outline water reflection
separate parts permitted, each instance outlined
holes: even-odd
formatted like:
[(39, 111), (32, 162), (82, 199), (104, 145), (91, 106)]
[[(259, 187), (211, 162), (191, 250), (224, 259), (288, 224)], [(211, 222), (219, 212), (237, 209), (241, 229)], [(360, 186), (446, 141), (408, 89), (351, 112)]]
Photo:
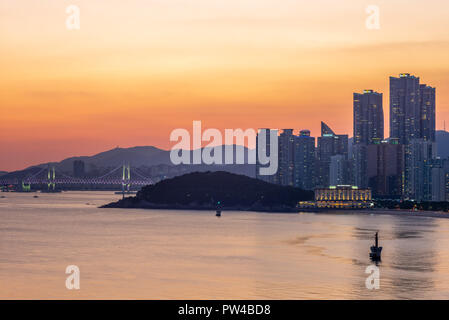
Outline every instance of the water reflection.
[[(217, 221), (214, 212), (100, 209), (85, 203), (106, 203), (114, 196), (106, 193), (68, 193), (56, 195), (48, 194), (36, 199), (24, 194), (11, 194), (0, 203), (1, 239), (0, 298), (74, 298), (74, 293), (65, 290), (65, 267), (69, 264), (78, 264), (81, 268), (83, 282), (76, 298), (233, 299), (329, 299), (449, 298), (449, 220), (358, 214), (277, 214), (229, 212)], [(376, 265), (380, 268), (380, 290), (368, 290), (365, 285), (367, 267), (373, 264), (368, 257), (375, 231), (379, 231), (379, 245), (383, 246), (382, 261)]]

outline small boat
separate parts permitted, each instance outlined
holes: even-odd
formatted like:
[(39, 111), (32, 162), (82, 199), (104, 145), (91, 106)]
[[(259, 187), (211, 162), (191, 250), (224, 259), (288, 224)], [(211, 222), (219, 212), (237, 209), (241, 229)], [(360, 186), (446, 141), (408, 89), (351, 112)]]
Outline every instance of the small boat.
[(34, 195), (33, 198), (38, 198), (38, 196), (36, 195)]
[(381, 255), (382, 249), (383, 248), (378, 246), (378, 232), (376, 232), (375, 237), (375, 245), (370, 247), (370, 258), (374, 261), (380, 261), (381, 259)]
[(221, 217), (221, 210), (216, 210), (216, 215), (217, 217)]

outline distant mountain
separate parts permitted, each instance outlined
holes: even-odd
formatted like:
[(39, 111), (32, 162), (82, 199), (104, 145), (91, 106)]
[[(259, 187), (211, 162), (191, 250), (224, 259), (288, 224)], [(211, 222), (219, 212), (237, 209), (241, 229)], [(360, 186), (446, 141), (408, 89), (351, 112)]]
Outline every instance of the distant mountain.
[[(117, 148), (96, 154), (92, 156), (85, 156), (71, 157), (58, 162), (50, 162), (37, 165), (18, 171), (7, 173), (2, 178), (11, 179), (22, 179), (36, 172), (41, 168), (50, 166), (54, 166), (58, 172), (63, 172), (68, 175), (73, 175), (73, 161), (80, 160), (84, 162), (87, 175), (94, 176), (99, 176), (115, 168), (124, 164), (128, 164), (132, 167), (142, 168), (142, 172), (146, 173), (148, 176), (164, 178), (195, 171), (226, 171), (238, 174), (246, 175), (251, 177), (255, 177), (255, 165), (245, 164), (224, 164), (225, 156), (224, 147), (222, 154), (222, 161), (223, 165), (217, 165), (193, 164), (187, 165), (183, 164), (177, 166), (173, 165), (170, 159), (170, 151), (157, 148), (153, 146), (139, 146), (128, 148)], [(233, 149), (233, 163), (236, 163), (236, 147), (234, 144)], [(244, 155), (246, 161), (248, 158), (248, 148), (244, 147)], [(191, 151), (189, 157), (192, 163), (193, 154)], [(209, 147), (201, 150), (203, 150), (210, 151)]]
[(445, 158), (449, 157), (449, 132), (441, 130), (440, 130), (436, 132), (437, 151), (440, 158)]
[(8, 173), (9, 172), (4, 171), (0, 171), (0, 176), (2, 176)]
[(82, 160), (85, 164), (87, 170), (94, 168), (101, 168), (116, 167), (125, 164), (129, 164), (134, 167), (148, 166), (164, 164), (170, 164), (169, 152), (152, 146), (135, 146), (137, 147), (125, 148), (116, 148), (108, 151), (102, 152), (92, 156), (84, 156), (67, 158), (58, 163), (49, 163), (38, 165), (41, 166), (50, 164), (55, 165), (56, 169), (66, 172), (71, 172), (73, 169), (73, 162), (76, 160)]

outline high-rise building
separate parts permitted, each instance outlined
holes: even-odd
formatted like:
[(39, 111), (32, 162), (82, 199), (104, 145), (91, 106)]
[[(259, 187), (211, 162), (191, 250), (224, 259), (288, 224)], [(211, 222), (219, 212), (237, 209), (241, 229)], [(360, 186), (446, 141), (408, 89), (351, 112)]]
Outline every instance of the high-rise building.
[(446, 188), (448, 182), (449, 174), (449, 159), (434, 159), (432, 167), (432, 180), (431, 184), (432, 192), (431, 201), (447, 201), (449, 200)]
[(407, 145), (414, 139), (423, 139), (427, 141), (435, 142), (435, 88), (420, 83), (420, 78), (405, 73), (400, 75), (399, 78), (394, 77), (390, 77), (390, 137), (399, 139), (399, 143)]
[[(271, 142), (270, 138), (271, 132), (275, 132), (276, 138), (278, 135), (278, 130), (268, 129), (263, 129), (258, 132), (256, 139), (256, 178), (267, 182), (277, 184), (279, 183), (278, 179), (279, 165), (278, 166), (278, 172), (272, 175), (260, 175), (260, 167), (269, 167), (269, 164), (261, 164), (259, 161), (259, 152), (268, 156), (269, 158), (271, 147)], [(259, 143), (261, 131), (265, 136), (265, 143)]]
[(429, 141), (435, 142), (435, 132), (436, 130), (435, 125), (436, 121), (435, 110), (435, 88), (428, 86), (424, 84), (420, 84), (420, 106), (421, 115), (420, 134), (420, 138)]
[(366, 178), (368, 187), (371, 188), (374, 197), (379, 197), (398, 198), (402, 196), (404, 187), (404, 167), (405, 163), (404, 154), (404, 145), (398, 144), (396, 140), (392, 139), (389, 141), (383, 141), (377, 144), (373, 144), (366, 146)]
[(384, 138), (384, 126), (383, 103), (382, 101), (383, 97), (382, 93), (378, 93), (371, 90), (364, 90), (363, 94), (357, 93), (353, 93), (353, 143), (356, 144), (363, 143), (368, 145), (373, 143), (382, 141)]
[(294, 158), (294, 186), (303, 189), (307, 190), (311, 190), (315, 188), (315, 138), (310, 136), (310, 130), (301, 130), (299, 135), (295, 137)]
[(399, 139), (399, 143), (405, 145), (409, 144), (409, 141), (415, 139), (420, 138), (421, 113), (420, 110), (420, 90), (419, 77), (416, 77), (409, 74), (403, 73), (398, 78), (394, 77), (390, 77), (390, 137)]
[(330, 169), (331, 157), (335, 155), (343, 155), (346, 161), (348, 158), (348, 135), (339, 135), (335, 134), (333, 130), (327, 125), (323, 122), (321, 122), (321, 137), (318, 137), (317, 158), (317, 185), (321, 187), (328, 187), (330, 184), (329, 177)]
[(332, 186), (344, 185), (348, 184), (347, 173), (347, 161), (343, 155), (339, 154), (331, 156), (330, 164), (329, 179), (329, 185)]
[(74, 177), (79, 178), (84, 177), (85, 175), (85, 163), (81, 160), (75, 160), (73, 163), (73, 173)]
[(418, 201), (430, 201), (432, 196), (432, 170), (433, 162), (436, 157), (436, 143), (422, 139), (412, 139), (407, 147), (406, 155), (405, 186), (405, 195), (408, 199), (412, 199)]
[(278, 178), (279, 184), (287, 186), (294, 186), (294, 156), (295, 138), (293, 134), (293, 129), (283, 129), (283, 130), (279, 137), (279, 161)]
[(353, 164), (353, 184), (360, 188), (368, 188), (367, 167), (367, 144), (361, 143), (357, 144), (353, 144), (352, 150)]

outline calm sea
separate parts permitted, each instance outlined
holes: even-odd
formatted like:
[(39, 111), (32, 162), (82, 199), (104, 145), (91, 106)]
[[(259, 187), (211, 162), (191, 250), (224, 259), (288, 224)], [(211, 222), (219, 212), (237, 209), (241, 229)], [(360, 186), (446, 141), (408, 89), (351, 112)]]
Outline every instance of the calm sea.
[[(65, 192), (57, 194), (0, 193), (0, 223), (0, 298), (47, 299), (51, 298), (80, 299), (290, 299), (449, 299), (449, 219), (360, 214), (275, 214), (248, 212), (224, 212), (221, 218), (215, 217), (215, 212), (110, 209), (98, 209), (100, 205), (113, 201), (121, 197), (110, 192)], [(380, 231), (380, 243), (384, 248), (380, 270), (380, 289), (368, 290), (365, 285), (367, 267), (371, 265), (368, 254), (375, 230)], [(68, 290), (65, 285), (67, 265), (77, 265), (80, 270), (80, 290)]]

